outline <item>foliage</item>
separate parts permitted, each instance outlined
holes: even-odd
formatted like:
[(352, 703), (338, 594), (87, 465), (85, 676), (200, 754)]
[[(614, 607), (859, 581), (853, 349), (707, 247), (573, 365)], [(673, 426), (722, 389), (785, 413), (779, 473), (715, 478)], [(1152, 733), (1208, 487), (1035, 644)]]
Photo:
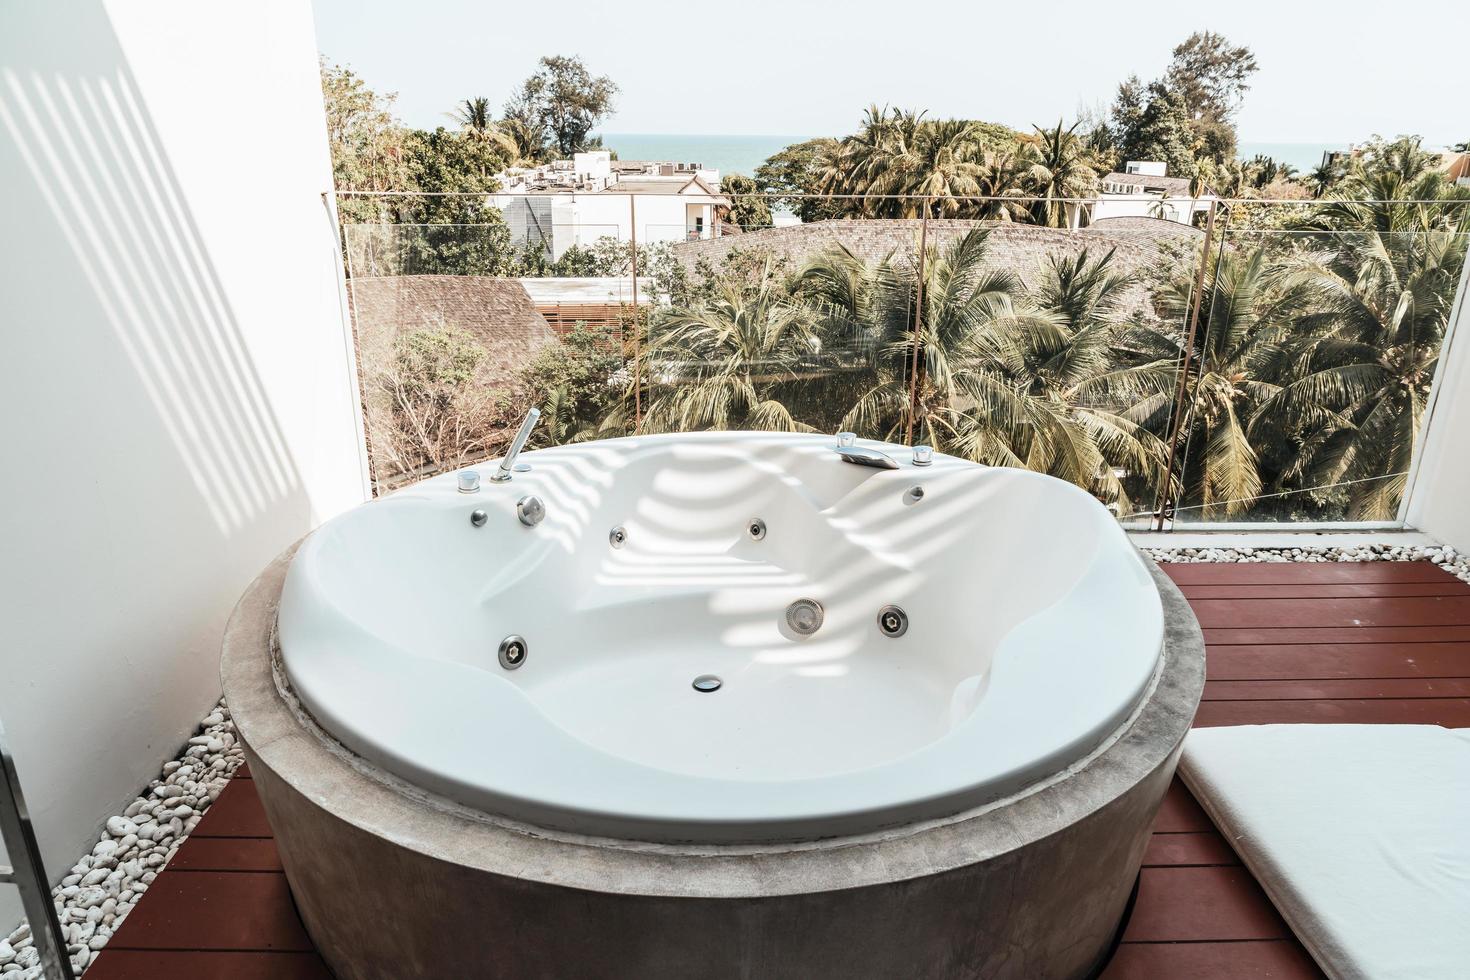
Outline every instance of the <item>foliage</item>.
[(1035, 164), (1032, 174), (1037, 194), (1041, 199), (1032, 204), (1032, 218), (1037, 223), (1052, 227), (1061, 227), (1067, 224), (1068, 208), (1058, 200), (1087, 197), (1095, 188), (1098, 176), (1090, 164), (1090, 156), (1083, 142), (1076, 134), (1080, 121), (1067, 128), (1060, 118), (1054, 129), (1046, 130), (1035, 126), (1038, 138), (1034, 148)]
[(759, 187), (754, 179), (738, 174), (731, 173), (722, 177), (719, 191), (731, 201), (726, 219), (744, 231), (757, 230), (772, 227), (772, 217), (769, 202), (759, 194)]
[(455, 468), (488, 455), (507, 439), (507, 407), (484, 380), (484, 350), (471, 335), (453, 329), (430, 329), (407, 334), (395, 340), (389, 365), (374, 378), (375, 393), (366, 399), (375, 469), (381, 479), (388, 475), (400, 477)]
[(536, 445), (555, 445), (582, 441), (599, 435), (605, 420), (614, 413), (621, 393), (614, 379), (623, 366), (623, 359), (610, 335), (580, 323), (558, 343), (543, 347), (523, 372), (522, 381), (531, 396), (542, 408), (543, 418), (534, 435)]
[(777, 198), (775, 202), (792, 211), (803, 223), (839, 217), (845, 210), (841, 203), (810, 197), (794, 196), (820, 194), (823, 174), (839, 145), (837, 140), (824, 137), (790, 145), (770, 157), (754, 171), (754, 180), (759, 190), (768, 194), (793, 195)]
[(608, 76), (593, 76), (579, 58), (566, 56), (547, 56), (540, 59), (537, 71), (526, 80), (504, 107), (505, 116), (516, 123), (522, 131), (533, 136), (538, 146), (547, 145), (560, 158), (568, 158), (590, 146), (589, 136), (594, 128), (612, 113), (619, 88)]
[[(386, 191), (412, 188), (405, 146), (411, 134), (395, 118), (392, 111), (395, 95), (374, 93), (351, 69), (330, 64), (322, 57), (320, 70), (329, 144), (333, 168), (333, 186), (340, 190)], [(351, 199), (344, 199), (339, 205), (346, 217), (360, 218)]]
[(1182, 98), (1163, 84), (1156, 81), (1143, 88), (1135, 76), (1121, 86), (1113, 111), (1116, 147), (1121, 160), (1161, 161), (1167, 164), (1169, 176), (1194, 177), (1197, 169), (1190, 113)]
[(452, 116), (460, 123), (462, 128), (472, 139), (483, 144), (491, 145), (504, 157), (507, 164), (519, 166), (528, 162), (522, 155), (522, 146), (514, 134), (493, 119), (490, 100), (484, 96), (465, 100)]
[[(410, 131), (392, 117), (392, 97), (376, 95), (348, 70), (322, 65), (335, 177), (342, 188), (451, 191), (464, 196), (343, 200), (356, 274), (628, 276), (636, 265), (657, 305), (623, 326), (624, 348), (583, 326), (543, 352), (500, 396), (544, 407), (540, 442), (566, 442), (631, 431), (635, 341), (644, 431), (726, 427), (834, 431), (927, 442), (974, 460), (1033, 468), (1073, 481), (1124, 512), (1152, 504), (1176, 423), (1181, 434), (1176, 493), (1190, 516), (1249, 519), (1284, 509), (1299, 517), (1381, 519), (1394, 516), (1448, 323), (1470, 233), (1470, 190), (1453, 187), (1418, 137), (1380, 138), (1303, 176), (1271, 157), (1235, 158), (1232, 119), (1256, 65), (1250, 53), (1206, 32), (1181, 43), (1163, 80), (1122, 84), (1105, 125), (1095, 114), (1020, 135), (1002, 126), (870, 106), (856, 134), (787, 146), (748, 177), (727, 175), (731, 220), (752, 228), (770, 223), (769, 201), (751, 195), (776, 193), (805, 221), (839, 216), (969, 218), (1067, 225), (1066, 199), (1091, 196), (1100, 170), (1122, 159), (1153, 159), (1235, 201), (1208, 255), (1187, 243), (1161, 243), (1156, 267), (1125, 275), (1113, 253), (1068, 246), (1026, 270), (991, 252), (987, 227), (924, 251), (906, 247), (874, 262), (837, 249), (796, 267), (766, 249), (733, 247), (718, 266), (702, 259), (687, 267), (668, 243), (633, 247), (612, 237), (569, 249), (553, 263), (543, 248), (513, 248), (501, 212), (487, 202), (500, 168), (587, 144), (597, 105), (569, 97), (564, 111), (537, 107), (598, 82), (570, 59), (548, 59), (496, 121), (483, 97), (459, 106), (456, 130)], [(501, 444), (509, 420), (487, 382), (483, 353), (469, 335), (430, 329), (398, 339), (384, 375), (367, 382), (374, 454), (404, 473), (458, 465)], [(1186, 346), (1190, 365), (1177, 418), (1174, 392)], [(1302, 206), (1266, 202), (1311, 196)]]
[(1256, 60), (1249, 48), (1231, 45), (1221, 34), (1207, 31), (1194, 33), (1173, 50), (1173, 57), (1164, 79), (1165, 86), (1179, 97), (1192, 119), (1226, 123), (1234, 115), (1249, 87), (1248, 79), (1259, 70)]
[[(1006, 162), (1021, 159), (1012, 151), (987, 148), (994, 135), (975, 122), (959, 120), (928, 120), (923, 112), (890, 109), (873, 105), (866, 110), (859, 132), (842, 139), (826, 159), (817, 190), (835, 196), (833, 203), (842, 215), (895, 218), (915, 218), (925, 211), (934, 216), (959, 217), (988, 217), (986, 204), (975, 199), (986, 194), (1005, 196), (1021, 192), (1032, 161), (1028, 156), (1018, 168)], [(996, 187), (996, 178), (1005, 179), (1006, 186)]]

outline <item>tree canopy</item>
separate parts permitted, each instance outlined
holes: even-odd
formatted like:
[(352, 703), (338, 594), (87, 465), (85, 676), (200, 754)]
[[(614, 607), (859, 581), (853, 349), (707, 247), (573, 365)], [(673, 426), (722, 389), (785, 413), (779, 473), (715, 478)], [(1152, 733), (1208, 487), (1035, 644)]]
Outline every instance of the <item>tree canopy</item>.
[(560, 158), (567, 158), (594, 145), (589, 139), (592, 130), (612, 113), (619, 88), (608, 76), (593, 76), (579, 57), (547, 56), (540, 59), (538, 70), (523, 82), (504, 107), (504, 115), (545, 144)]

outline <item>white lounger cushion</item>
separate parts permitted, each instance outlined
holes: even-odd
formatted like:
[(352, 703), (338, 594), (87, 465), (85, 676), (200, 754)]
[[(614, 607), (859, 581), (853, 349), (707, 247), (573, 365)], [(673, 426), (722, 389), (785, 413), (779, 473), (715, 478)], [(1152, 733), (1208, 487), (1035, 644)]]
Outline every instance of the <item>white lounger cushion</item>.
[(1450, 730), (1435, 726), (1302, 724), (1195, 729), (1187, 738), (1180, 768), (1182, 777), (1317, 962), (1334, 978), (1429, 980), (1470, 977), (1470, 730)]

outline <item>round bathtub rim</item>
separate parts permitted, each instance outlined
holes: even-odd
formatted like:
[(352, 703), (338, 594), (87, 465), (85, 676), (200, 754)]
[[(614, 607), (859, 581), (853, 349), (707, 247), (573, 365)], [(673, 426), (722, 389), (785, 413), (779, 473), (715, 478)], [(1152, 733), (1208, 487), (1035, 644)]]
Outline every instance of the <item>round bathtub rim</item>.
[(275, 778), (341, 821), (428, 858), (525, 881), (606, 893), (675, 897), (749, 898), (858, 888), (939, 874), (1016, 852), (1094, 814), (1176, 760), (1203, 692), (1205, 649), (1198, 623), (1180, 591), (1147, 555), (1141, 555), (1160, 593), (1165, 625), (1161, 665), (1154, 686), (1124, 731), (1079, 767), (1052, 782), (956, 815), (849, 837), (775, 844), (676, 844), (613, 840), (516, 825), (429, 802), (429, 794), (403, 792), (396, 780), (305, 726), (278, 690), (273, 668), (276, 609), (296, 543), (272, 561), (245, 591), (225, 627), (220, 667), (223, 692), (253, 768), (265, 768), (264, 796)]

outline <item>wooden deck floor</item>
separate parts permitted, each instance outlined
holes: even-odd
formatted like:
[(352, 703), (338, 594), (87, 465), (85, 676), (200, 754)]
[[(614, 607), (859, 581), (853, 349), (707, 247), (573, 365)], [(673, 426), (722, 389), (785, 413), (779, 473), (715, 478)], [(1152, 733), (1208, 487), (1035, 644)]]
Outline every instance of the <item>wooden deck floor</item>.
[[(1429, 563), (1163, 565), (1190, 599), (1208, 644), (1208, 679), (1196, 726), (1289, 722), (1414, 723), (1470, 728), (1470, 588)], [(240, 771), (86, 973), (89, 980), (146, 980), (174, 976), (232, 980), (328, 980), (330, 976), (298, 919), (250, 774)], [(1187, 790), (1176, 780), (1158, 817), (1141, 873), (1138, 897), (1105, 979), (1293, 980), (1323, 976)]]

